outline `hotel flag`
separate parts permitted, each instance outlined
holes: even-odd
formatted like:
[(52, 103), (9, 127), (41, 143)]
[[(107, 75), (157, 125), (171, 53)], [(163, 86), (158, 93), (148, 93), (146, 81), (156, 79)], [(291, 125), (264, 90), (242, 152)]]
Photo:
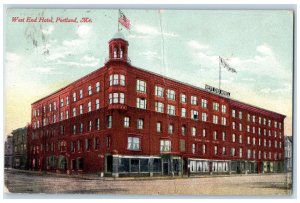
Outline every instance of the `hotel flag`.
[[(127, 29), (130, 30), (130, 25), (131, 27), (130, 21), (119, 8), (119, 15), (118, 24), (120, 23), (122, 25)], [(118, 25), (118, 30), (120, 30), (119, 27)]]
[(229, 71), (235, 73), (237, 73), (236, 69), (232, 68), (223, 58), (219, 56), (219, 88), (221, 91), (221, 65), (224, 69), (225, 68)]

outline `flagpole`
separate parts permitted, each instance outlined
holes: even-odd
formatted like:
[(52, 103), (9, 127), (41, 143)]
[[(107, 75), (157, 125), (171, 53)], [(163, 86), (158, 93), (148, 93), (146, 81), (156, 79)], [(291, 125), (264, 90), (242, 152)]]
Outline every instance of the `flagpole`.
[(120, 14), (120, 9), (118, 9), (118, 18), (117, 22), (118, 26), (118, 33), (120, 30), (119, 24)]
[(221, 60), (219, 55), (219, 89), (221, 89), (221, 69), (220, 60)]

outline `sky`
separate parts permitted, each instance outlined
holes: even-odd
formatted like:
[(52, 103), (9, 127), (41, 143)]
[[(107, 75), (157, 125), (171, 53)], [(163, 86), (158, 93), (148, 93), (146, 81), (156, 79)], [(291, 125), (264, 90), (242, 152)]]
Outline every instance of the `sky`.
[[(175, 10), (122, 10), (131, 22), (131, 28), (128, 32), (124, 27), (122, 31), (129, 43), (129, 54), (131, 65), (160, 74), (203, 88), (207, 84), (218, 87), (219, 79), (219, 56), (223, 57), (238, 73), (233, 73), (222, 68), (221, 89), (231, 93), (231, 98), (286, 115), (285, 124), (285, 135), (292, 135), (292, 109), (293, 49), (293, 12), (286, 10)], [(4, 121), (5, 135), (10, 134), (12, 130), (26, 125), (31, 119), (31, 103), (45, 96), (95, 70), (103, 66), (108, 55), (108, 42), (117, 31), (117, 26), (118, 10), (90, 9), (43, 9), (6, 9), (4, 65)], [(27, 18), (43, 17), (48, 18), (77, 18), (79, 23), (69, 23), (55, 22), (51, 23), (27, 22), (12, 22), (12, 17)], [(93, 22), (85, 23), (79, 22), (84, 17), (88, 17)]]

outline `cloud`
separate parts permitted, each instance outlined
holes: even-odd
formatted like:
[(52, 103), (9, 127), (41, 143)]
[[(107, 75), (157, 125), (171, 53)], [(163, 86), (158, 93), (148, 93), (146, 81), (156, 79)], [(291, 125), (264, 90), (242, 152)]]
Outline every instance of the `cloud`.
[(70, 47), (75, 47), (79, 46), (84, 42), (80, 39), (75, 39), (73, 40), (64, 40), (62, 44), (65, 46)]
[(87, 55), (83, 56), (80, 60), (80, 61), (89, 62), (96, 62), (100, 61), (96, 58), (92, 56), (88, 56)]
[(273, 51), (272, 50), (267, 44), (261, 44), (263, 45), (259, 45), (256, 49), (257, 52), (263, 55), (265, 55), (269, 56), (273, 55)]
[[(141, 24), (138, 25), (134, 26), (134, 30), (138, 35), (138, 36), (136, 34), (135, 37), (140, 37), (139, 35), (141, 35), (144, 37), (152, 37), (159, 36), (161, 35), (161, 31), (156, 28), (152, 26)], [(163, 35), (166, 37), (177, 37), (178, 35), (174, 33), (167, 32), (163, 32)], [(134, 35), (132, 35), (131, 37), (132, 39)]]
[(98, 65), (98, 61), (88, 62), (83, 62), (67, 61), (63, 61), (59, 60), (58, 59), (57, 64), (64, 65), (71, 67), (93, 67), (93, 68), (97, 66)]
[(192, 48), (196, 50), (204, 50), (202, 49), (206, 50), (210, 48), (210, 46), (205, 44), (202, 44), (197, 41), (193, 40), (191, 40), (187, 42), (187, 45), (191, 48)]
[(30, 70), (35, 72), (42, 73), (47, 73), (48, 74), (54, 71), (55, 69), (56, 71), (56, 68), (44, 67), (38, 67), (34, 68), (31, 68)]
[(86, 25), (80, 25), (77, 30), (77, 34), (80, 38), (84, 38), (88, 35), (89, 35), (91, 31), (91, 27)]
[(157, 52), (149, 51), (145, 51), (138, 54), (142, 56), (143, 56), (148, 59), (159, 59), (162, 57), (159, 57)]
[(41, 30), (42, 33), (46, 35), (48, 35), (52, 34), (53, 30), (54, 32), (54, 27), (55, 26), (51, 25), (46, 28)]

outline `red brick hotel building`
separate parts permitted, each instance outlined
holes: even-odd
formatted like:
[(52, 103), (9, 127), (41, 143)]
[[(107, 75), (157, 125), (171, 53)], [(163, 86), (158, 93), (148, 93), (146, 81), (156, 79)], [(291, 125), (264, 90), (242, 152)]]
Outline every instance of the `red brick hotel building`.
[(128, 57), (128, 43), (121, 33), (117, 33), (109, 43), (109, 58), (103, 67), (58, 90), (50, 95), (32, 103), (32, 117), (28, 137), (28, 157), (31, 170), (37, 170), (61, 172), (76, 174), (81, 173), (102, 173), (108, 176), (141, 175), (180, 175), (188, 171), (192, 174), (254, 173), (280, 172), (284, 170), (284, 120), (285, 116), (274, 112), (247, 104), (210, 91), (177, 81), (173, 79), (132, 66)]

